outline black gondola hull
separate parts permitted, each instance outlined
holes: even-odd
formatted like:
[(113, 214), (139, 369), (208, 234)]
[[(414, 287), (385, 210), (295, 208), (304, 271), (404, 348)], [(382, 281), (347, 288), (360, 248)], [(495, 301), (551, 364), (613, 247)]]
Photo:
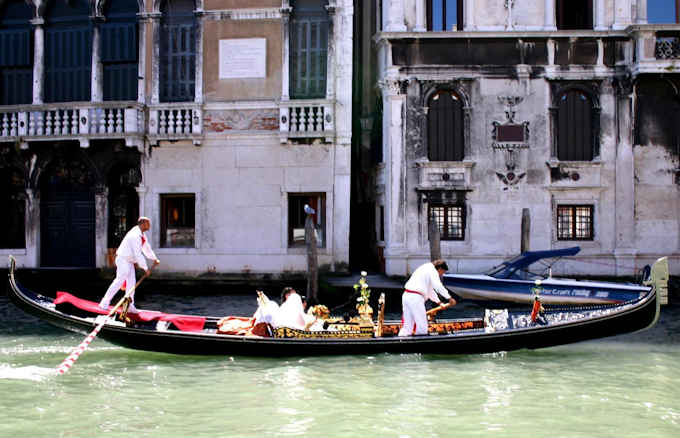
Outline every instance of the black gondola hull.
[[(566, 344), (632, 332), (652, 326), (658, 318), (659, 306), (656, 292), (652, 289), (646, 296), (634, 302), (612, 307), (601, 316), (578, 319), (561, 323), (488, 331), (483, 329), (458, 332), (451, 334), (403, 337), (341, 338), (267, 338), (217, 334), (205, 331), (197, 332), (184, 332), (176, 330), (163, 330), (105, 324), (97, 336), (114, 344), (133, 349), (179, 354), (204, 355), (293, 356), (324, 355), (371, 355), (383, 353), (472, 354), (540, 348)], [(9, 296), (18, 307), (57, 327), (83, 334), (91, 332), (96, 324), (93, 318), (88, 319), (61, 312), (52, 304), (52, 299), (42, 296), (24, 288), (14, 278), (11, 270)]]

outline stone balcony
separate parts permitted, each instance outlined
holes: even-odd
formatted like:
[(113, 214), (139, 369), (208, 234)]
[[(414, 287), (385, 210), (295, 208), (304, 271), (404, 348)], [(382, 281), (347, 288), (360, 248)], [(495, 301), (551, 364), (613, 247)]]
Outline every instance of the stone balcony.
[(633, 62), (631, 68), (633, 76), (646, 73), (663, 73), (676, 72), (680, 71), (680, 26), (676, 25), (642, 25), (638, 26), (634, 26), (628, 29), (634, 42), (634, 48)]
[(29, 142), (48, 141), (78, 140), (82, 147), (88, 147), (91, 140), (106, 139), (123, 139), (126, 145), (143, 150), (144, 124), (144, 113), (143, 106), (134, 102), (74, 102), (70, 103), (53, 103), (49, 104), (5, 106), (0, 107), (0, 142), (16, 142), (23, 148), (27, 147)]
[(11, 142), (20, 144), (24, 149), (29, 142), (50, 141), (77, 140), (82, 147), (88, 147), (91, 140), (120, 139), (125, 141), (126, 146), (136, 147), (143, 152), (145, 137), (153, 146), (161, 140), (190, 140), (200, 145), (203, 133), (202, 123), (203, 111), (200, 104), (174, 103), (160, 104), (147, 107), (136, 102), (70, 102), (33, 105), (0, 106), (0, 142)]
[(281, 101), (279, 106), (280, 118), (279, 116), (280, 136), (281, 143), (285, 143), (291, 140), (298, 139), (311, 139), (309, 140), (322, 139), (328, 143), (333, 142), (335, 136), (334, 101), (325, 99), (298, 99), (292, 100)]

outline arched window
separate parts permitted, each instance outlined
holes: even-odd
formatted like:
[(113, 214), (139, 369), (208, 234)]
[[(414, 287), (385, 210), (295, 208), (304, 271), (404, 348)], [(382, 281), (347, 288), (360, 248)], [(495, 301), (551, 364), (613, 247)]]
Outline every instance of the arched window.
[(436, 93), (429, 99), (427, 120), (428, 124), (428, 158), (432, 161), (462, 161), (464, 157), (464, 129), (463, 106), (461, 99), (454, 92), (443, 90)]
[(328, 47), (329, 17), (325, 8), (326, 0), (295, 0), (290, 2), (293, 9), (290, 24), (290, 98), (325, 98), (326, 94), (327, 58)]
[(45, 19), (45, 59), (44, 98), (45, 102), (57, 102), (90, 101), (91, 97), (92, 32), (92, 23), (89, 17), (90, 9), (88, 0), (54, 0), (48, 3)]
[(0, 5), (0, 105), (11, 105), (31, 103), (32, 99), (33, 44), (33, 32), (30, 22), (32, 15), (32, 8), (23, 0), (7, 0), (4, 5)]
[(138, 38), (136, 14), (138, 10), (137, 0), (108, 0), (104, 13), (106, 20), (101, 26), (101, 59), (103, 71), (103, 100), (108, 101), (137, 100), (138, 78)]
[(596, 146), (595, 139), (596, 132), (594, 120), (596, 114), (592, 99), (583, 91), (579, 89), (569, 89), (561, 94), (558, 98), (557, 113), (557, 152), (558, 160), (575, 161), (590, 161), (594, 158)]
[(194, 0), (166, 0), (161, 4), (160, 55), (159, 64), (160, 76), (159, 80), (160, 92), (159, 99), (163, 102), (180, 102), (193, 101), (195, 96), (196, 48), (197, 22), (194, 12)]

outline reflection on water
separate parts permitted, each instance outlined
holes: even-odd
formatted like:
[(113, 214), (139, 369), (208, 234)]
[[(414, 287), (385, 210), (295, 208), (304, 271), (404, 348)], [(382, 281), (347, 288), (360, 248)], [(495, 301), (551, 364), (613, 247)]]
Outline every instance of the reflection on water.
[[(631, 436), (680, 437), (680, 307), (664, 308), (659, 324), (652, 330), (625, 336), (541, 350), (466, 356), (422, 355), (417, 354), (269, 359), (265, 358), (180, 356), (129, 350), (96, 339), (66, 376), (54, 376), (53, 370), (83, 338), (48, 325), (15, 309), (4, 296), (0, 296), (0, 407), (4, 421), (0, 422), (0, 436), (68, 437), (91, 437), (111, 432), (128, 436), (170, 437), (353, 436), (400, 437), (501, 436), (608, 437)], [(251, 294), (233, 297), (184, 297), (147, 294), (138, 297), (138, 306), (180, 313), (221, 315), (253, 313), (256, 304)]]

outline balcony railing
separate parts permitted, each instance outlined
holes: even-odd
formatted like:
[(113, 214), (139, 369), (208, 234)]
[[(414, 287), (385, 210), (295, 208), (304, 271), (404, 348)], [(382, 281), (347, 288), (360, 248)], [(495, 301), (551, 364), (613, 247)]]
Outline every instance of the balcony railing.
[(680, 28), (676, 25), (641, 25), (631, 27), (631, 34), (635, 43), (635, 48), (633, 64), (631, 68), (634, 75), (645, 73), (665, 73), (677, 71), (676, 63), (680, 56)]
[(36, 141), (77, 139), (86, 148), (92, 139), (117, 138), (125, 138), (126, 144), (138, 146), (142, 144), (141, 139), (144, 133), (144, 113), (141, 105), (134, 103), (89, 103), (59, 103), (36, 105), (6, 106), (0, 108), (0, 141), (13, 141), (25, 144), (29, 141)]
[(327, 142), (332, 142), (335, 130), (334, 123), (334, 102), (330, 100), (292, 100), (280, 102), (280, 138), (282, 143), (286, 142), (290, 139), (300, 138), (313, 139), (323, 138)]
[(149, 107), (149, 118), (148, 137), (151, 144), (156, 144), (160, 140), (171, 140), (192, 139), (195, 145), (201, 144), (203, 131), (202, 127), (203, 121), (203, 112), (201, 104), (173, 103), (153, 105)]
[(656, 59), (676, 59), (680, 58), (680, 37), (658, 37), (658, 35), (656, 39), (655, 50), (655, 55)]

